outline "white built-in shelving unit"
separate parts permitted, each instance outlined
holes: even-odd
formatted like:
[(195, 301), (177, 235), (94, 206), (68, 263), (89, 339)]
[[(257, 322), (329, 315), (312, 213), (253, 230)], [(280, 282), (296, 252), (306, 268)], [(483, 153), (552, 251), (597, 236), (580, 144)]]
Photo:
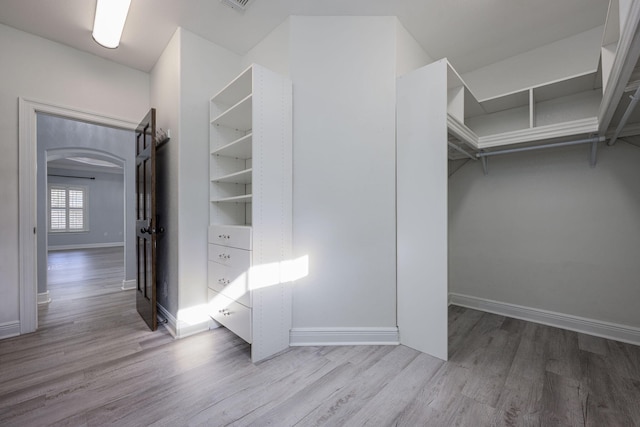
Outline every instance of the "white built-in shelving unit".
[(289, 80), (254, 63), (210, 100), (210, 209), (208, 287), (210, 315), (214, 321), (225, 326), (252, 345), (252, 359), (255, 363), (288, 347), (291, 322), (291, 296), (290, 283), (286, 283), (282, 269), (291, 258), (292, 199), (292, 86)]
[(600, 77), (601, 73), (597, 70), (573, 77), (523, 89), (519, 91), (481, 100), (476, 98), (453, 67), (448, 63), (448, 122), (451, 133), (477, 150), (527, 142), (547, 140), (575, 135), (595, 133), (598, 128), (598, 109), (602, 100), (602, 85)]
[(476, 151), (517, 144), (550, 141), (576, 137), (597, 136), (604, 137), (621, 94), (635, 64), (635, 60), (628, 64), (627, 56), (633, 49), (638, 18), (640, 14), (639, 2), (631, 2), (627, 0), (611, 0), (601, 46), (601, 53), (597, 68), (580, 74), (484, 99), (478, 99), (451, 65), (447, 63), (447, 93), (448, 97), (447, 120), (449, 133), (457, 139)]

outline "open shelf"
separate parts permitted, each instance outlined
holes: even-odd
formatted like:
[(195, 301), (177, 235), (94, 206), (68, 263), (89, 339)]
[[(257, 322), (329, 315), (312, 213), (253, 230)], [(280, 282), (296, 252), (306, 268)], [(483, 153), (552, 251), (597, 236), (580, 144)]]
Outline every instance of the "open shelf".
[(252, 126), (252, 95), (250, 94), (233, 106), (216, 117), (212, 122), (215, 125), (224, 126), (243, 131), (249, 131)]
[(252, 199), (252, 194), (247, 194), (245, 195), (235, 196), (211, 200), (211, 202), (216, 203), (251, 203)]
[(552, 125), (570, 122), (583, 119), (593, 118), (598, 116), (598, 111), (602, 98), (602, 93), (600, 89), (594, 89), (547, 100), (541, 101), (536, 100), (533, 116), (534, 116), (534, 127)]
[(252, 169), (250, 168), (244, 170), (226, 175), (212, 179), (212, 182), (219, 183), (228, 183), (243, 184), (247, 184), (251, 183), (252, 175)]
[(600, 88), (601, 84), (597, 80), (596, 73), (588, 73), (583, 75), (582, 75), (533, 88), (534, 94), (535, 102), (542, 102), (571, 95), (582, 92), (589, 91)]
[(479, 101), (468, 88), (457, 72), (448, 63), (447, 99), (448, 127), (450, 132), (475, 149), (491, 146), (508, 145), (531, 141), (541, 138), (548, 139), (588, 133), (593, 131), (595, 121), (597, 122), (598, 108), (602, 100), (602, 73), (597, 70), (490, 98)]
[(221, 156), (238, 158), (239, 159), (248, 159), (252, 157), (252, 133), (250, 133), (217, 149), (213, 150), (211, 154)]
[(529, 90), (524, 90), (480, 101), (479, 102), (483, 110), (488, 114), (528, 106), (529, 102)]
[(235, 79), (222, 89), (218, 93), (212, 97), (212, 102), (229, 107), (237, 103), (252, 93), (252, 67), (249, 67)]
[(465, 124), (475, 133), (480, 137), (489, 135), (505, 133), (529, 128), (530, 122), (529, 107), (527, 105), (514, 108), (502, 110), (496, 112), (468, 118), (465, 119)]

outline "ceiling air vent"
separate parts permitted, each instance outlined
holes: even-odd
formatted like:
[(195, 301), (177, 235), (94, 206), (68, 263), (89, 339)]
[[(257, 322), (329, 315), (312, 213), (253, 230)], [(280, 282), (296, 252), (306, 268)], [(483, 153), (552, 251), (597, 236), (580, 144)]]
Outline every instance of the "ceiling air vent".
[(246, 10), (248, 6), (253, 0), (220, 0), (222, 4), (223, 4), (241, 13), (242, 13)]

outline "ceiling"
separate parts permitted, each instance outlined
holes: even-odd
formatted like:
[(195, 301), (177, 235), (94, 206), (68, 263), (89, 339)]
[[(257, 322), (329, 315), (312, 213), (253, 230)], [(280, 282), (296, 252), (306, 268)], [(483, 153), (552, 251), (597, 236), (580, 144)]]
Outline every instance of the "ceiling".
[(91, 36), (95, 7), (95, 0), (0, 0), (0, 23), (79, 49), (146, 72), (150, 72), (178, 25), (240, 55), (245, 53), (291, 15), (321, 16), (328, 15), (396, 16), (433, 59), (447, 57), (457, 70), (463, 73), (604, 24), (608, 5), (608, 0), (320, 0), (253, 0), (243, 15), (215, 0), (133, 0), (120, 46), (116, 49), (106, 49), (94, 42)]
[(47, 163), (47, 167), (57, 169), (71, 171), (87, 171), (95, 173), (97, 172), (119, 174), (124, 174), (124, 169), (122, 164), (118, 164), (108, 157), (97, 155), (89, 155), (85, 152), (80, 152), (76, 154), (70, 153), (65, 154), (66, 157), (48, 159)]

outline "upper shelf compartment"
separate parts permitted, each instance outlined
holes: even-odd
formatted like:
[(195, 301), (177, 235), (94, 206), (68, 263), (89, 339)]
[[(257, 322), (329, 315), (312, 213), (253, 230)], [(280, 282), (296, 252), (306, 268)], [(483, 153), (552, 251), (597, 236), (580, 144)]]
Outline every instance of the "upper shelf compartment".
[(249, 67), (235, 79), (232, 81), (215, 95), (211, 99), (213, 103), (223, 106), (230, 107), (238, 103), (252, 93), (252, 67)]
[(217, 149), (213, 150), (211, 154), (221, 156), (237, 158), (246, 160), (252, 157), (252, 133), (247, 134)]
[(249, 131), (252, 126), (252, 95), (250, 94), (227, 110), (220, 113), (217, 117), (213, 119), (212, 123), (216, 125), (224, 126), (243, 131)]
[(459, 139), (475, 149), (479, 149), (590, 133), (597, 130), (598, 107), (602, 99), (601, 75), (598, 70), (537, 86), (524, 88), (518, 91), (482, 100), (478, 100), (453, 68), (449, 65), (447, 88), (448, 98), (448, 121), (449, 131)]

